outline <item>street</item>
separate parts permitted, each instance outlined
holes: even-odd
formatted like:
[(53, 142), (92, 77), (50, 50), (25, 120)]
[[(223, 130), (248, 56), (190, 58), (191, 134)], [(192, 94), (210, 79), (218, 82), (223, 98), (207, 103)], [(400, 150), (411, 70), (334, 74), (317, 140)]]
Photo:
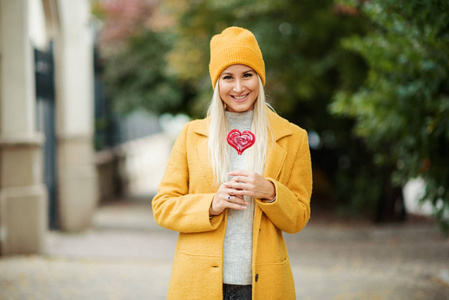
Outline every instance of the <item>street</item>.
[[(48, 236), (48, 248), (45, 255), (0, 257), (0, 300), (40, 299), (59, 300), (67, 299), (100, 300), (165, 299), (167, 291), (177, 234), (159, 227), (152, 218), (150, 201), (135, 201), (123, 201), (102, 207), (97, 211), (92, 229), (86, 232), (73, 234), (52, 231)], [(296, 285), (297, 299), (312, 300), (332, 299), (339, 300), (359, 299), (430, 300), (449, 299), (449, 239), (444, 239), (433, 223), (427, 219), (411, 218), (406, 224), (376, 225), (366, 221), (344, 221), (331, 216), (317, 213), (302, 232), (294, 235), (285, 234)]]

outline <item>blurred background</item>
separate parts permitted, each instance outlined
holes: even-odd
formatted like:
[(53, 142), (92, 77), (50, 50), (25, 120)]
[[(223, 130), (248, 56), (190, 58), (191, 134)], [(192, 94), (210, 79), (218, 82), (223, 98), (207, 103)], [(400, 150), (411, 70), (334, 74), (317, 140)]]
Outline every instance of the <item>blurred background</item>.
[[(233, 25), (248, 28), (256, 35), (263, 53), (267, 71), (267, 92), (271, 103), (279, 114), (307, 130), (313, 159), (314, 181), (313, 205), (320, 208), (332, 209), (341, 216), (355, 216), (381, 222), (406, 220), (407, 212), (415, 212), (417, 197), (405, 204), (403, 187), (423, 191), (420, 195), (431, 207), (441, 226), (447, 230), (449, 194), (449, 157), (445, 150), (449, 143), (448, 19), (447, 5), (434, 0), (414, 3), (408, 1), (273, 1), (99, 1), (93, 3), (93, 13), (97, 21), (98, 74), (103, 88), (104, 101), (110, 110), (96, 116), (96, 150), (120, 143), (120, 137), (114, 134), (115, 116), (137, 119), (133, 115), (144, 111), (157, 117), (163, 114), (186, 115), (190, 118), (203, 118), (212, 94), (208, 70), (210, 37)], [(152, 126), (139, 126), (148, 129)]]
[[(301, 299), (442, 299), (449, 296), (449, 155), (446, 150), (449, 144), (449, 2), (434, 0), (415, 1), (395, 0), (301, 0), (221, 1), (199, 0), (0, 0), (0, 299), (142, 299), (163, 299), (166, 291), (176, 236), (157, 227), (152, 219), (151, 202), (163, 173), (173, 143), (184, 124), (190, 120), (204, 117), (212, 92), (208, 70), (210, 38), (227, 27), (238, 26), (251, 30), (258, 40), (266, 66), (268, 100), (280, 115), (308, 131), (314, 178), (311, 222), (300, 238), (289, 237), (295, 280), (309, 281), (316, 294), (300, 291)], [(74, 270), (57, 262), (47, 279), (42, 279), (42, 269), (61, 259), (63, 264), (105, 257), (112, 267), (88, 269), (96, 276), (110, 278), (87, 296), (75, 289), (64, 298), (64, 289), (41, 289), (60, 277), (60, 270), (72, 270), (74, 276), (86, 276), (85, 265)], [(394, 285), (369, 277), (368, 273), (381, 274), (383, 270), (374, 268), (382, 260), (392, 278), (406, 273), (411, 281)], [(128, 280), (133, 292), (113, 291), (106, 296), (101, 288), (110, 289), (116, 280)], [(373, 286), (366, 286), (357, 281), (345, 290), (340, 283), (355, 274)], [(295, 262), (295, 249), (324, 264), (318, 271), (303, 256)], [(127, 279), (115, 274), (118, 258), (132, 275)], [(324, 280), (339, 287), (325, 295), (316, 283)], [(144, 287), (144, 278), (154, 278), (157, 284)], [(135, 259), (143, 261), (142, 269), (133, 270)], [(385, 288), (376, 294), (373, 290), (380, 285)], [(331, 265), (335, 276), (327, 277)], [(16, 271), (29, 264), (29, 271)], [(309, 278), (301, 269), (316, 275)], [(366, 255), (377, 259), (365, 262)], [(320, 257), (318, 249), (328, 249)], [(335, 260), (344, 262), (336, 267)]]

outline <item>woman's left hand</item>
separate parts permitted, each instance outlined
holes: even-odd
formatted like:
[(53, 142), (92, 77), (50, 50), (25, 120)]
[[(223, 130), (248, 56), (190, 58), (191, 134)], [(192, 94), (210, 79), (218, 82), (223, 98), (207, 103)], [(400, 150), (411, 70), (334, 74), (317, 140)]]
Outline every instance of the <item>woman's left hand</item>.
[(275, 187), (273, 183), (266, 179), (262, 176), (254, 172), (239, 170), (230, 172), (229, 175), (234, 177), (228, 182), (224, 184), (229, 188), (237, 190), (233, 194), (237, 195), (248, 196), (259, 199), (264, 200), (272, 200), (276, 195)]

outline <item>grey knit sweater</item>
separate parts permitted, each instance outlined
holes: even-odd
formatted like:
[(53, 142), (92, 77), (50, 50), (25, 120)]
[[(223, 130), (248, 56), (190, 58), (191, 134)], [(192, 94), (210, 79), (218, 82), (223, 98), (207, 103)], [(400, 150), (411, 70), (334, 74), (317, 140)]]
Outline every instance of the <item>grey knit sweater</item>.
[[(245, 201), (252, 203), (246, 210), (236, 210), (230, 209), (228, 213), (227, 226), (225, 235), (224, 246), (223, 282), (227, 284), (247, 285), (252, 283), (252, 237), (253, 219), (252, 215), (248, 217), (248, 213), (252, 213), (254, 203), (252, 199), (245, 197)], [(253, 111), (241, 113), (226, 112), (225, 115), (231, 129), (237, 129), (242, 132), (245, 130), (251, 130)], [(230, 155), (230, 171), (239, 170), (239, 158), (236, 150), (231, 148)], [(243, 153), (241, 159), (244, 159), (245, 153)]]

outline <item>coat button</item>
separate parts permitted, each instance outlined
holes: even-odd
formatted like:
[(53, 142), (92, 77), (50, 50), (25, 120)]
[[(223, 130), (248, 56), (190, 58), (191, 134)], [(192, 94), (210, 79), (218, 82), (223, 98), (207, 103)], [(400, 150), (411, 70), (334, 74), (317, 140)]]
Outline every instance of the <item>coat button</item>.
[(255, 280), (257, 283), (259, 276), (257, 273), (255, 276)]

